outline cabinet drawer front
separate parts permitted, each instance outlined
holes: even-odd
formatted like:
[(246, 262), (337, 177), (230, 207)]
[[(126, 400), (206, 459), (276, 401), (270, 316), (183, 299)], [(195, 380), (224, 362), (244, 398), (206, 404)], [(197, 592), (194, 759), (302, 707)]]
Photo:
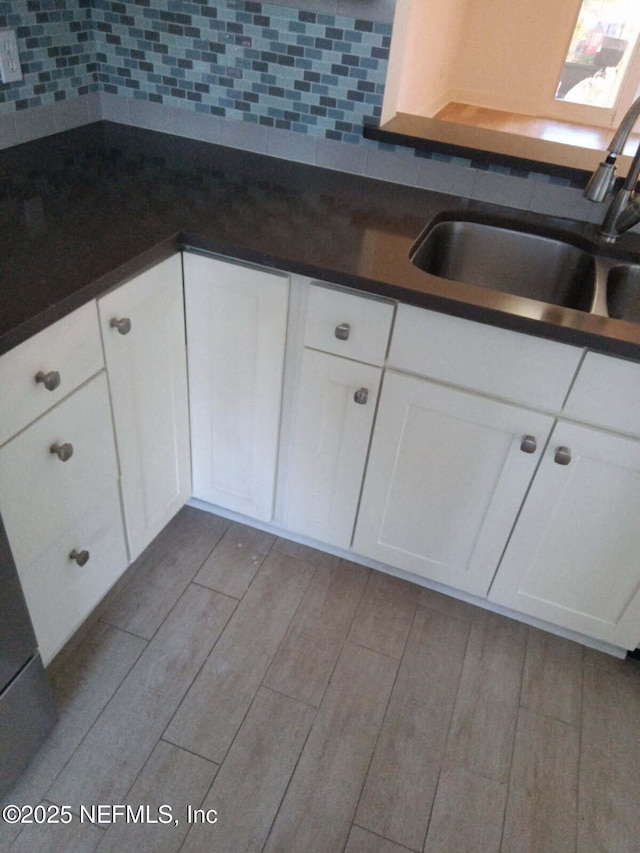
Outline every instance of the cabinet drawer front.
[[(14, 557), (19, 571), (28, 565), (53, 542), (60, 532), (68, 527), (71, 520), (83, 512), (89, 498), (118, 479), (106, 378), (103, 373), (84, 386), (0, 449), (0, 509)], [(64, 462), (49, 449), (56, 444), (71, 445), (74, 453)]]
[[(84, 306), (23, 343), (0, 358), (0, 396), (2, 403), (0, 410), (0, 444), (2, 444), (70, 393), (103, 367), (103, 360), (96, 306), (93, 301)], [(43, 382), (36, 381), (36, 374), (43, 374), (42, 378), (54, 372), (59, 373), (59, 384), (50, 391)], [(55, 385), (54, 377), (46, 384)]]
[(588, 352), (581, 367), (562, 414), (572, 418), (634, 435), (640, 435), (640, 364), (615, 357)]
[(386, 355), (393, 314), (392, 304), (326, 287), (319, 284), (311, 284), (305, 326), (305, 346), (375, 365), (382, 365)]
[[(29, 566), (19, 573), (44, 663), (47, 664), (85, 619), (126, 568), (127, 562), (117, 485), (115, 481), (102, 493), (94, 494), (84, 512)], [(69, 556), (73, 550), (88, 553), (87, 562), (82, 566)]]
[(582, 355), (582, 349), (409, 306), (399, 305), (391, 347), (389, 362), (393, 367), (539, 408), (556, 411), (562, 406)]

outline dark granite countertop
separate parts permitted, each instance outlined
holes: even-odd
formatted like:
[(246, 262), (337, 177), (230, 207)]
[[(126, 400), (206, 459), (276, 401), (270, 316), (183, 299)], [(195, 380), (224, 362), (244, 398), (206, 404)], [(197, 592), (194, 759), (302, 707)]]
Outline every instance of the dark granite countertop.
[[(189, 140), (104, 122), (0, 152), (0, 354), (129, 276), (183, 247), (205, 250), (347, 286), (463, 317), (624, 356), (640, 358), (640, 326), (437, 278), (415, 268), (408, 259), (409, 249), (428, 221), (440, 212), (459, 210), (506, 212), (503, 208)], [(640, 258), (640, 240), (630, 234), (621, 240), (621, 251)], [(557, 221), (575, 235), (587, 240), (590, 226)], [(510, 212), (521, 220), (549, 224), (549, 219)]]

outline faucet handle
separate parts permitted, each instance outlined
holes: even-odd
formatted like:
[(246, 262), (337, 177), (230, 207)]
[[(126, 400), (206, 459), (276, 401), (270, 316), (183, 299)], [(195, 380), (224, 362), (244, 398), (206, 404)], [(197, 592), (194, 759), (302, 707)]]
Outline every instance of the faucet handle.
[(583, 194), (586, 199), (596, 202), (603, 202), (613, 187), (615, 180), (615, 155), (609, 154), (605, 161), (599, 165), (590, 178)]

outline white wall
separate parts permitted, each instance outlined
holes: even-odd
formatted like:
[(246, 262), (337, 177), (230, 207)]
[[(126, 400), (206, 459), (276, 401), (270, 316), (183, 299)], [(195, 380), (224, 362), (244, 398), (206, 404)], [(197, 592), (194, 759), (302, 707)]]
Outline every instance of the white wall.
[(451, 100), (450, 92), (459, 43), (468, 6), (472, 5), (471, 0), (397, 0), (391, 54), (385, 94), (383, 122), (398, 112), (431, 115)]
[(398, 0), (397, 4), (388, 80), (383, 115), (384, 122), (400, 111), (430, 117), (449, 101), (458, 101), (475, 105), (539, 115), (552, 100), (582, 0), (474, 0)]
[(552, 103), (559, 77), (581, 4), (581, 0), (516, 0), (477, 0), (468, 4), (464, 27), (457, 54), (456, 69), (451, 81), (451, 100), (482, 106), (532, 114), (544, 113), (546, 104)]

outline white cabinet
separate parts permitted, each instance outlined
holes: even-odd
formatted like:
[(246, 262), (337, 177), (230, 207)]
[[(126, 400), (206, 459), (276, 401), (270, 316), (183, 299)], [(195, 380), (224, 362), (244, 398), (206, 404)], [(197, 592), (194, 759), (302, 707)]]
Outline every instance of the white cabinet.
[(90, 302), (27, 340), (0, 358), (0, 388), (1, 392), (0, 419), (0, 446), (6, 441), (61, 400), (104, 367), (96, 306), (95, 302)]
[(196, 497), (265, 522), (272, 521), (274, 502), (290, 277), (195, 254), (185, 254), (184, 262), (192, 449), (193, 492)]
[(566, 422), (558, 422), (502, 561), (489, 595), (490, 600), (578, 632), (626, 648), (634, 648), (640, 638), (640, 441)]
[(130, 557), (134, 560), (191, 496), (189, 426), (182, 274), (180, 255), (175, 255), (112, 291), (99, 300), (99, 312), (107, 366), (121, 476), (120, 483)]
[(476, 595), (485, 595), (553, 423), (552, 417), (417, 378), (390, 371), (386, 372), (354, 540), (354, 549), (361, 554)]
[(285, 477), (284, 523), (289, 529), (335, 546), (348, 548), (351, 543), (384, 360), (386, 355), (394, 310), (393, 303), (314, 282), (306, 289), (303, 283), (302, 338), (300, 352), (292, 352), (292, 360), (298, 362), (297, 377)]
[(348, 548), (351, 540), (373, 420), (381, 372), (379, 368), (309, 349), (303, 352), (295, 410), (284, 522), (290, 529), (336, 546)]
[(82, 386), (4, 445), (0, 451), (0, 509), (34, 626), (44, 664), (48, 663), (125, 569), (127, 562), (117, 485), (118, 475), (106, 377), (102, 372)]

